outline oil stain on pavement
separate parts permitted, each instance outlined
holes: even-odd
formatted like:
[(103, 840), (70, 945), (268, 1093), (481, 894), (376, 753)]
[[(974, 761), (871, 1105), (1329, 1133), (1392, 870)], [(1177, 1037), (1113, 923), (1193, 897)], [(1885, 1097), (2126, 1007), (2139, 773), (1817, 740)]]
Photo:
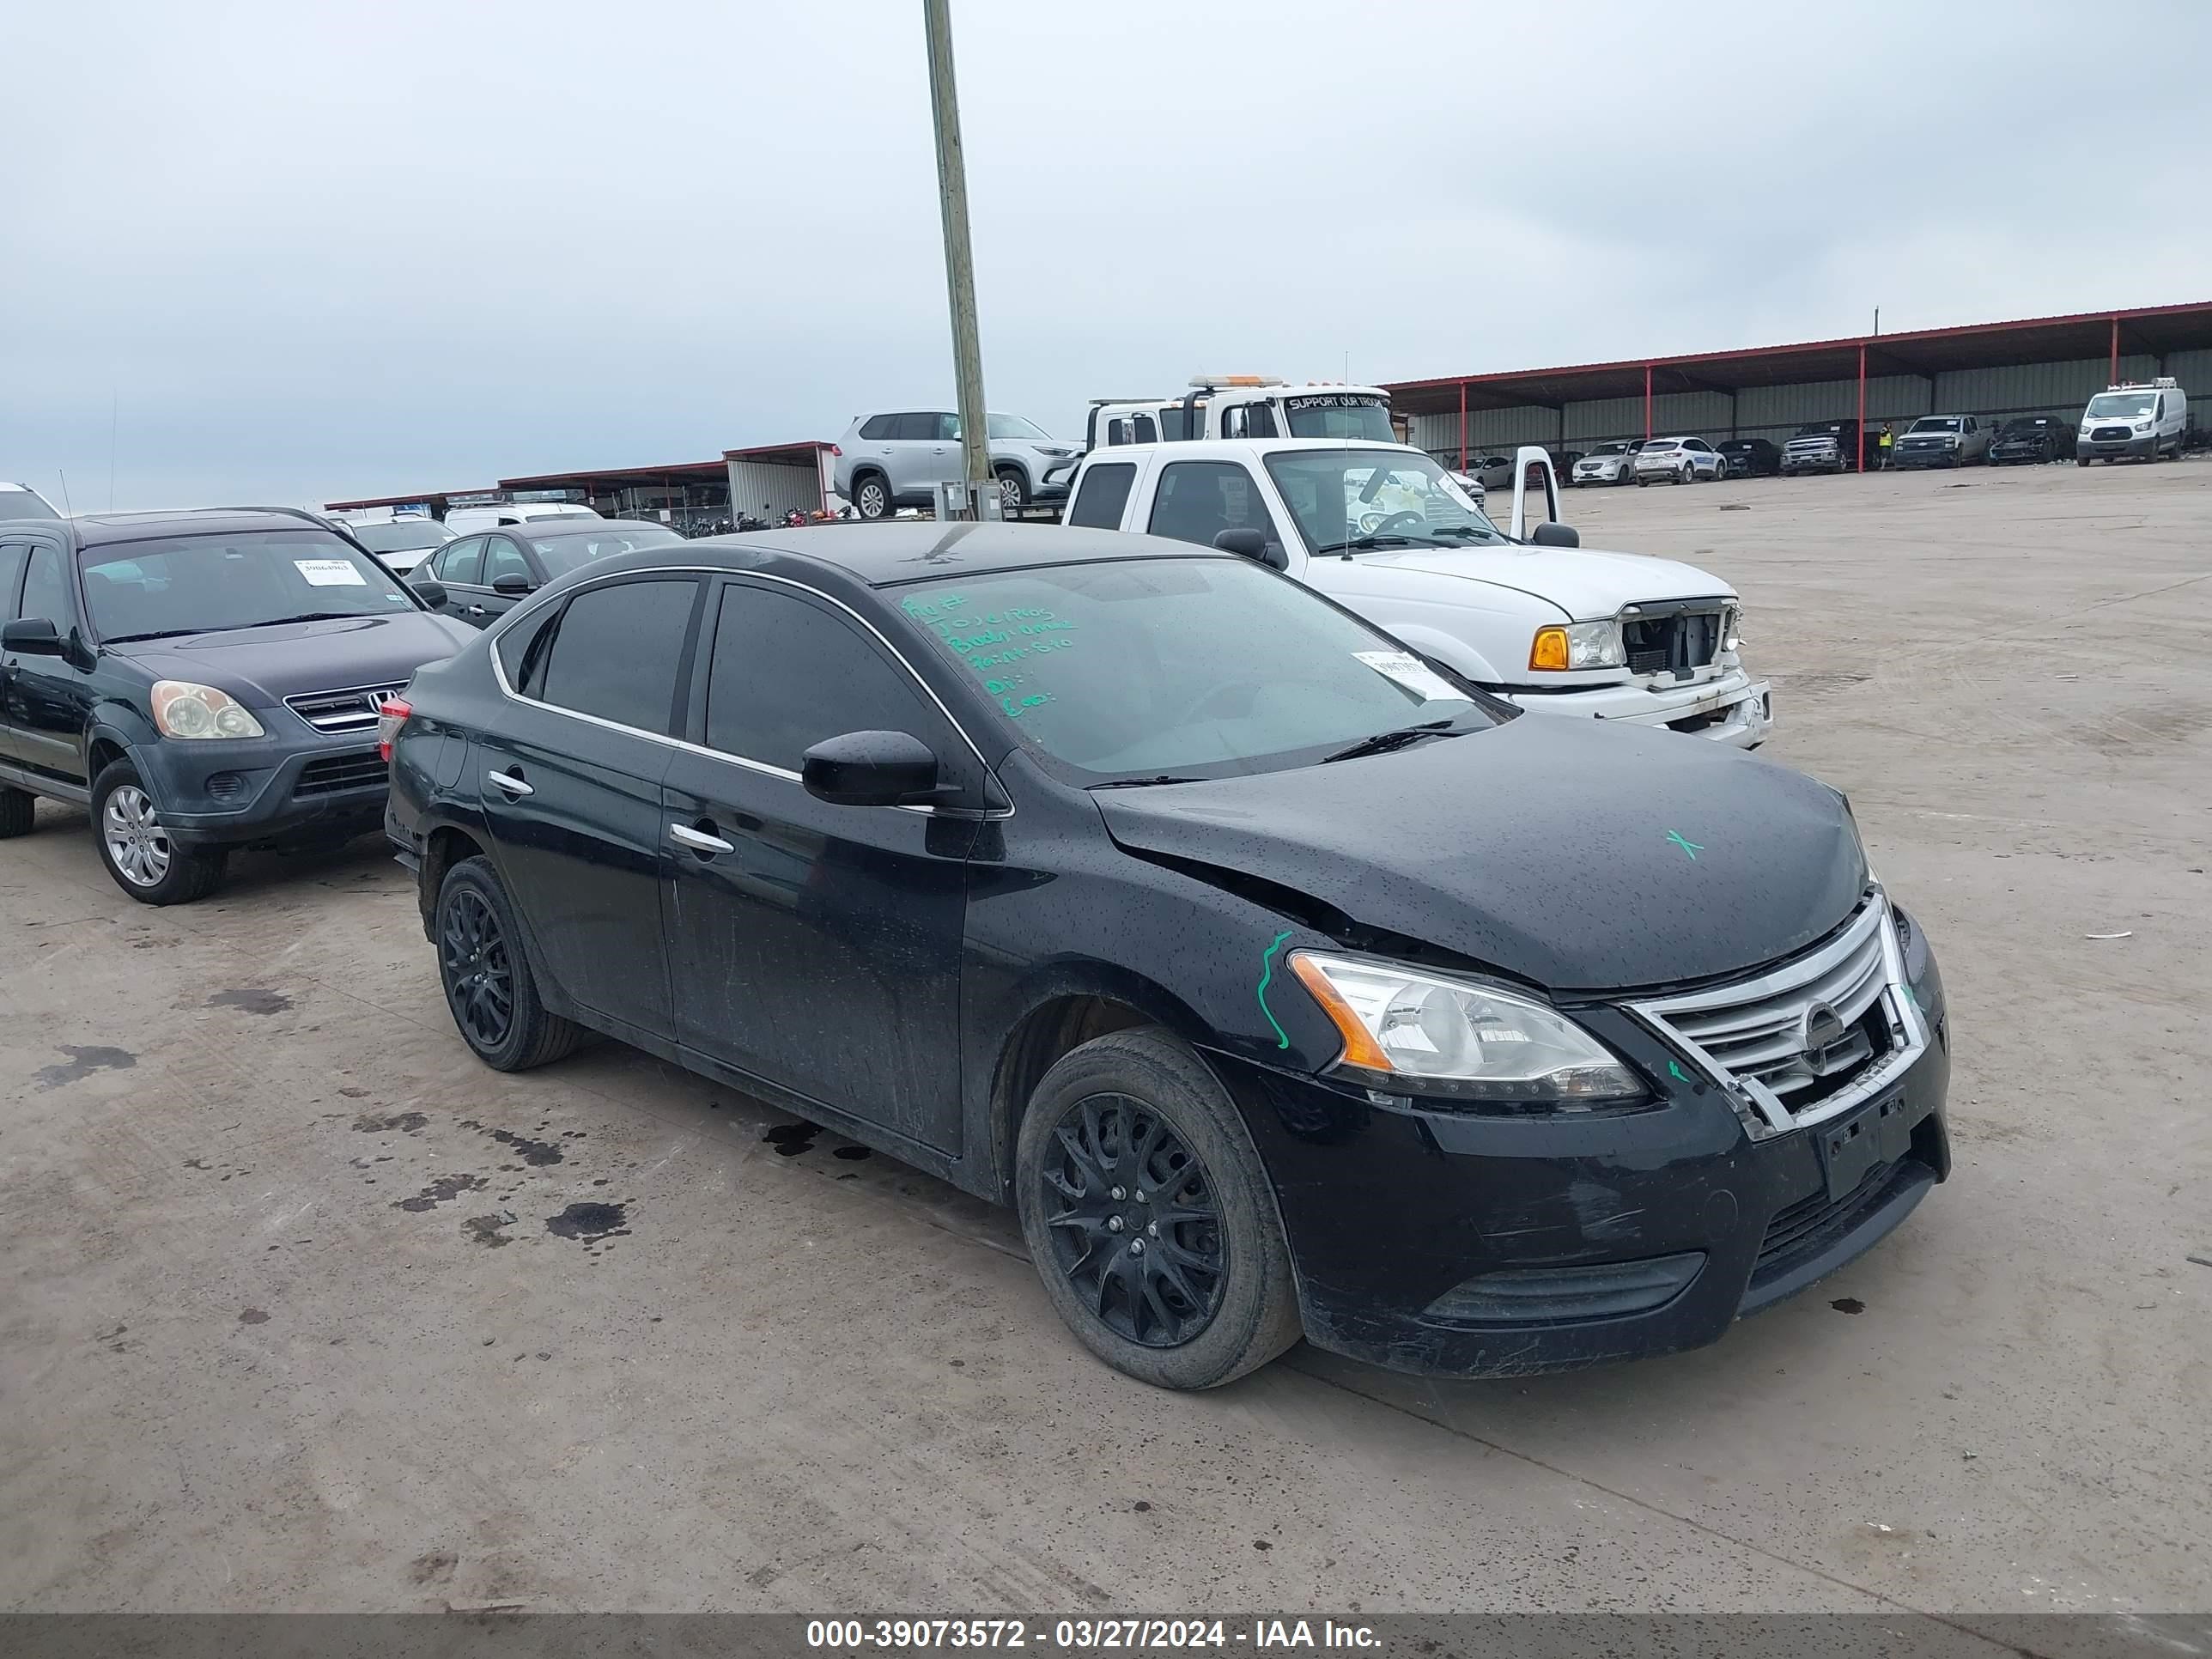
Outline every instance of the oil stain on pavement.
[(79, 1079), (97, 1071), (130, 1069), (136, 1066), (137, 1055), (129, 1050), (112, 1047), (60, 1045), (60, 1051), (70, 1058), (66, 1063), (46, 1066), (39, 1071), (36, 1077), (41, 1090), (50, 1090)]
[(449, 1175), (439, 1177), (416, 1196), (395, 1202), (393, 1207), (416, 1212), (427, 1212), (439, 1204), (453, 1200), (467, 1192), (482, 1189), (489, 1184), (485, 1177), (471, 1175)]
[(235, 988), (220, 991), (207, 999), (207, 1006), (235, 1008), (252, 1014), (265, 1016), (289, 1011), (295, 1006), (287, 995), (265, 988)]
[(586, 1202), (571, 1203), (560, 1214), (546, 1218), (546, 1230), (556, 1236), (592, 1244), (610, 1237), (629, 1236), (627, 1203)]

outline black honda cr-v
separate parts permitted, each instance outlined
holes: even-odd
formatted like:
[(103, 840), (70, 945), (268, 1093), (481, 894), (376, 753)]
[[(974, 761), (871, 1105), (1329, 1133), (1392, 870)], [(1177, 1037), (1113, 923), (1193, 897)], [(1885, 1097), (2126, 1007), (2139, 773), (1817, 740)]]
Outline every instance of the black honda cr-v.
[(1522, 715), (1258, 562), (1146, 537), (1006, 525), (875, 525), (721, 538), (598, 562), (539, 593), (391, 704), (391, 833), (414, 866), (447, 1001), (466, 1043), (502, 1070), (547, 1062), (591, 1027), (851, 1134), (1018, 1212), (1056, 1310), (1109, 1364), (1158, 1384), (1208, 1387), (1261, 1364), (1297, 1338), (1391, 1366), (1466, 1375), (1520, 1373), (1694, 1346), (1844, 1263), (1893, 1229), (1946, 1172), (1947, 1012), (1927, 943), (1871, 877), (1843, 798), (1802, 774), (1669, 732)]
[(376, 746), (377, 702), (425, 662), (447, 655), (475, 634), (463, 624), (425, 612), (425, 602), (336, 527), (302, 511), (232, 508), (0, 522), (0, 837), (29, 832), (38, 795), (88, 806), (100, 857), (125, 893), (152, 905), (190, 902), (214, 890), (232, 848), (337, 842), (374, 828), (382, 817), (386, 775)]

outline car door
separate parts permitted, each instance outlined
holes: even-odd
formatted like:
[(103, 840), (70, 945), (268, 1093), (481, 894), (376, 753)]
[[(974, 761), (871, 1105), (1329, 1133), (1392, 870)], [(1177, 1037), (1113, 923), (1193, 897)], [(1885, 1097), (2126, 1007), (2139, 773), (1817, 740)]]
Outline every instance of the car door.
[[(15, 763), (42, 775), (80, 787), (88, 785), (83, 737), (93, 708), (89, 674), (78, 662), (62, 656), (0, 653), (0, 699)], [(21, 619), (48, 619), (63, 641), (84, 638), (69, 550), (34, 532), (26, 538), (21, 592), (14, 614)]]
[[(27, 538), (0, 538), (0, 623), (15, 619), (19, 614), (17, 602), (31, 544)], [(20, 759), (10, 694), (16, 663), (21, 659), (12, 653), (0, 653), (0, 763), (15, 763)]]
[(646, 572), (582, 586), (542, 623), (521, 623), (535, 631), (519, 657), (497, 653), (508, 692), (496, 729), (476, 734), (471, 763), (501, 876), (544, 963), (562, 991), (596, 1015), (665, 1042), (672, 1030), (660, 902), (664, 841), (660, 782), (674, 749), (679, 685), (701, 586), (696, 578)]
[(486, 537), (480, 534), (459, 538), (439, 550), (423, 568), (447, 591), (445, 601), (436, 608), (440, 612), (481, 627), (485, 617), (469, 613), (471, 605), (482, 611), (480, 599), (482, 563)]
[(1699, 475), (1708, 479), (1717, 479), (1725, 474), (1725, 465), (1718, 454), (1702, 439), (1691, 439), (1689, 442)]
[(937, 412), (925, 418), (934, 423), (931, 441), (916, 452), (917, 463), (921, 469), (917, 485), (918, 491), (933, 497), (936, 487), (939, 483), (958, 482), (963, 475), (963, 457), (957, 416), (952, 413)]
[(894, 417), (891, 437), (886, 441), (887, 457), (885, 465), (895, 497), (908, 501), (930, 495), (934, 450), (939, 447), (943, 416), (927, 412), (906, 412)]
[(794, 583), (734, 577), (717, 583), (692, 678), (690, 744), (677, 753), (662, 783), (668, 876), (664, 901), (678, 1042), (699, 1054), (927, 1147), (957, 1152), (960, 1145), (958, 1015), (969, 854), (978, 821), (919, 808), (832, 805), (808, 793), (799, 780), (803, 753), (811, 744), (852, 731), (905, 730), (938, 753), (946, 778), (981, 793), (981, 761), (901, 661), (837, 603)]
[[(494, 533), (485, 538), (478, 592), (473, 600), (485, 613), (480, 617), (471, 615), (466, 619), (486, 627), (512, 609), (540, 584), (542, 580), (529, 554), (513, 533)], [(503, 577), (527, 584), (520, 592), (501, 592), (498, 585)]]

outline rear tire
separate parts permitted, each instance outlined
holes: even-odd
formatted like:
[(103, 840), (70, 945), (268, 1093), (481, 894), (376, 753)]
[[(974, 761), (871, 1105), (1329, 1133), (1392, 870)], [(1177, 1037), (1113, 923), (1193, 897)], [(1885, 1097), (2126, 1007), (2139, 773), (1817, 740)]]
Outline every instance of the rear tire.
[(871, 471), (856, 475), (854, 484), (853, 505), (858, 518), (868, 521), (877, 521), (893, 516), (896, 510), (887, 481), (882, 474)]
[(28, 793), (9, 787), (0, 787), (0, 839), (15, 838), (31, 833), (35, 824), (36, 798)]
[(460, 860), (447, 872), (440, 887), (433, 922), (441, 987), (459, 1034), (478, 1059), (496, 1071), (520, 1072), (548, 1064), (572, 1052), (585, 1034), (581, 1027), (548, 1011), (538, 993), (512, 906), (490, 861), (481, 854)]
[(1054, 1065), (1036, 1089), (1019, 1130), (1015, 1194), (1031, 1258), (1055, 1310), (1085, 1346), (1122, 1373), (1163, 1389), (1205, 1389), (1224, 1384), (1266, 1364), (1298, 1340), (1301, 1325), (1292, 1269), (1264, 1170), (1238, 1111), (1218, 1080), (1190, 1048), (1159, 1027), (1121, 1030), (1078, 1047)]
[(228, 848), (185, 847), (171, 841), (151, 794), (129, 760), (117, 760), (103, 769), (94, 782), (89, 799), (92, 827), (101, 862), (118, 887), (135, 900), (155, 907), (193, 902), (208, 896), (220, 884), (227, 866)]

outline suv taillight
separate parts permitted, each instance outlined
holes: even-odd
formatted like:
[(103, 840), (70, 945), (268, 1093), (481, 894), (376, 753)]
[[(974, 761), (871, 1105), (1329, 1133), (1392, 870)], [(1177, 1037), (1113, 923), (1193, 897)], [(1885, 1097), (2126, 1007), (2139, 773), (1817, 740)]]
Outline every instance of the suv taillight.
[(393, 696), (386, 699), (380, 704), (378, 713), (378, 750), (381, 760), (388, 764), (392, 760), (394, 744), (403, 726), (412, 713), (411, 706), (404, 697)]

